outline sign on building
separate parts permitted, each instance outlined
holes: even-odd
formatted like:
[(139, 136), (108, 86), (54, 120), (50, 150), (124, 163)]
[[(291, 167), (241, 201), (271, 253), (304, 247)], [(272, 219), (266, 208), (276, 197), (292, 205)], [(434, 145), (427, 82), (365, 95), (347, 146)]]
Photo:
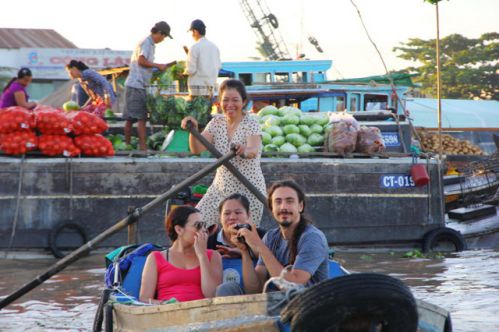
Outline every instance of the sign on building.
[(18, 66), (21, 67), (25, 66), (31, 69), (35, 78), (40, 79), (68, 79), (68, 75), (65, 69), (66, 64), (73, 59), (81, 61), (91, 68), (97, 70), (105, 68), (113, 68), (128, 65), (132, 52), (130, 51), (116, 51), (104, 49), (72, 49), (50, 48), (19, 48)]

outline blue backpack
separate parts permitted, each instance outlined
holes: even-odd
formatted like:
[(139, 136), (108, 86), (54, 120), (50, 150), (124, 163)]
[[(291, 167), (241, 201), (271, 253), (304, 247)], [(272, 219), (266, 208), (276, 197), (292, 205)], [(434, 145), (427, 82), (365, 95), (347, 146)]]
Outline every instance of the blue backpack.
[(111, 289), (118, 287), (122, 291), (135, 298), (139, 297), (141, 283), (142, 273), (147, 257), (152, 251), (164, 250), (166, 248), (148, 243), (137, 245), (124, 246), (117, 249), (106, 255), (106, 261), (108, 264), (105, 275), (105, 286)]

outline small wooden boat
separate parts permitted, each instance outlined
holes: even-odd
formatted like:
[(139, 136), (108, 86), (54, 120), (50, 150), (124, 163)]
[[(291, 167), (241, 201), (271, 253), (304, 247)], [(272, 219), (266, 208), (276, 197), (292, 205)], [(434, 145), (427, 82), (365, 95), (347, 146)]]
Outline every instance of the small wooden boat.
[(326, 330), (336, 331), (348, 327), (356, 331), (376, 331), (381, 325), (389, 326), (390, 330), (399, 331), (445, 332), (450, 331), (451, 321), (449, 312), (427, 302), (415, 299), (408, 287), (398, 279), (386, 275), (370, 273), (349, 274), (338, 263), (331, 261), (334, 271), (329, 273), (331, 278), (311, 287), (290, 289), (284, 292), (274, 292), (259, 294), (223, 297), (186, 302), (157, 305), (150, 305), (139, 302), (128, 296), (121, 295), (117, 292), (113, 293), (104, 310), (104, 318), (107, 331), (238, 331), (319, 331)]
[(493, 172), (488, 172), (481, 174), (467, 177), (457, 176), (444, 177), (445, 212), (447, 212), (454, 209), (471, 204), (476, 203), (494, 195), (498, 191), (499, 185), (499, 177)]
[[(287, 294), (280, 292), (272, 293), (224, 297), (187, 302), (161, 305), (148, 305), (114, 304), (112, 310), (114, 331), (128, 332), (133, 331), (231, 331), (237, 332), (250, 331), (288, 331), (293, 330), (288, 323), (283, 323), (279, 312)], [(416, 300), (418, 318), (417, 331), (428, 332), (449, 331), (450, 321), (449, 312), (437, 306), (421, 300)], [(328, 310), (333, 318), (336, 312), (341, 311), (330, 306)], [(395, 311), (404, 316), (404, 308)], [(304, 331), (313, 331), (306, 324)], [(396, 330), (399, 331), (412, 331), (409, 329)], [(324, 319), (323, 316), (316, 319)], [(379, 308), (375, 310), (383, 310)]]

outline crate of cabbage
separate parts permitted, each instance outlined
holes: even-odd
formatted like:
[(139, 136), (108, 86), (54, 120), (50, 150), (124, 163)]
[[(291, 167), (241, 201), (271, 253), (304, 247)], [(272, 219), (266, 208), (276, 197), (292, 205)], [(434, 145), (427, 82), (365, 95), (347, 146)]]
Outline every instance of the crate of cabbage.
[(330, 129), (328, 116), (325, 114), (318, 114), (310, 115), (303, 113), (300, 109), (289, 106), (278, 108), (270, 105), (263, 108), (258, 112), (259, 121), (262, 131), (262, 142), (264, 146), (263, 151), (268, 152), (305, 153), (315, 152), (323, 149), (325, 135)]
[(154, 124), (166, 125), (172, 129), (179, 129), (181, 121), (185, 116), (190, 115), (197, 119), (200, 125), (202, 126), (206, 125), (211, 108), (211, 102), (202, 97), (195, 97), (190, 101), (188, 101), (182, 97), (164, 96), (158, 93), (156, 94), (149, 94), (147, 97), (147, 106), (151, 116), (150, 121)]

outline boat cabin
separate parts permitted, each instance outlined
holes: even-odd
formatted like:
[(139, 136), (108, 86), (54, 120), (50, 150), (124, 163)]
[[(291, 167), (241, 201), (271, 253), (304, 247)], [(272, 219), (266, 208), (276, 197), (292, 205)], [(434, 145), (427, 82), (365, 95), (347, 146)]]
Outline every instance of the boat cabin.
[(404, 86), (395, 86), (395, 92), (389, 84), (378, 84), (373, 80), (362, 83), (347, 82), (341, 83), (327, 80), (327, 71), (332, 67), (332, 60), (304, 60), (302, 61), (271, 61), (249, 62), (223, 62), (220, 77), (230, 77), (238, 79), (244, 82), (253, 101), (253, 111), (256, 112), (263, 107), (271, 104), (279, 107), (285, 105), (295, 106), (306, 112), (317, 112), (346, 111), (350, 112), (388, 110), (402, 114), (396, 95), (403, 96), (408, 88)]

